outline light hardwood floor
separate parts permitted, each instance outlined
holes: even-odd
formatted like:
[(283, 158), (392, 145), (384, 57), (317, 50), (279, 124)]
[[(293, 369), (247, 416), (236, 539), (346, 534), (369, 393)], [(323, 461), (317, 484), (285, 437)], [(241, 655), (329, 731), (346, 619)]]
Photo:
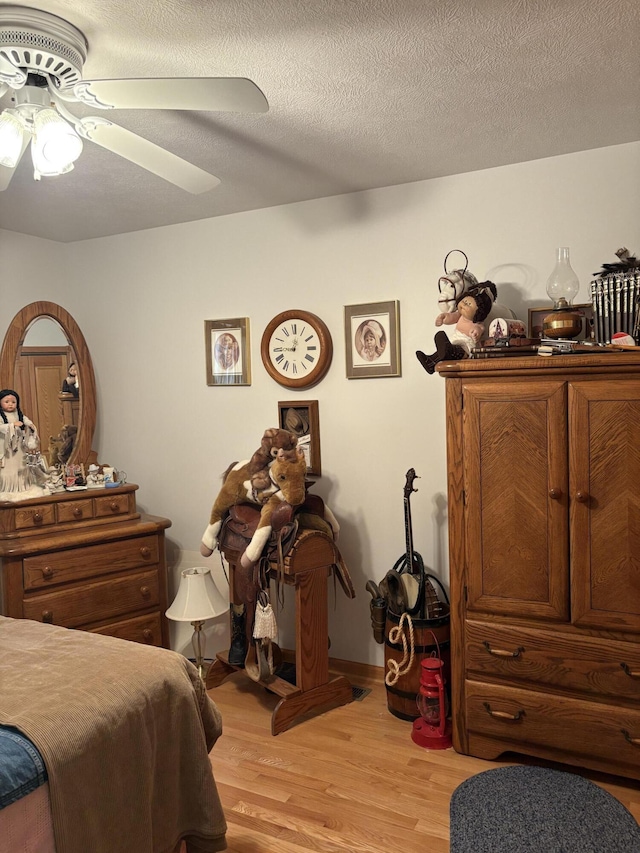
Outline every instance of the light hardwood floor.
[[(464, 779), (485, 770), (514, 763), (543, 763), (512, 755), (490, 762), (457, 754), (454, 750), (428, 751), (414, 744), (410, 738), (411, 723), (399, 720), (388, 712), (382, 669), (332, 663), (332, 672), (347, 675), (353, 684), (373, 691), (362, 700), (309, 717), (274, 738), (270, 733), (270, 717), (278, 699), (239, 671), (209, 693), (223, 715), (223, 734), (210, 754), (228, 825), (227, 839), (230, 853), (396, 853), (446, 853), (449, 849), (449, 803), (452, 792)], [(578, 771), (617, 797), (640, 822), (640, 783), (585, 771)], [(560, 765), (545, 765), (572, 772), (576, 769)]]

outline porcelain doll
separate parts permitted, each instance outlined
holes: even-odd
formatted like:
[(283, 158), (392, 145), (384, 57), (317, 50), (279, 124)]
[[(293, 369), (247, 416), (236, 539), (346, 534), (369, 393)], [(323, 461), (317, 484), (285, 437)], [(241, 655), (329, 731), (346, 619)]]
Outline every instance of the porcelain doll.
[(46, 493), (42, 487), (47, 477), (39, 462), (39, 437), (34, 423), (21, 411), (19, 395), (12, 389), (2, 389), (0, 393), (0, 497), (5, 500), (19, 500), (40, 496)]

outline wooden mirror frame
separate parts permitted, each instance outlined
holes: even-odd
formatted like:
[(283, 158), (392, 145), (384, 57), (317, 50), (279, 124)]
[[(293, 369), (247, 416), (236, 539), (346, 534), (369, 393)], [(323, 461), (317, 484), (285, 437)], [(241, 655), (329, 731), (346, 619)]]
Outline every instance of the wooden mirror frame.
[(73, 450), (68, 460), (70, 464), (88, 463), (95, 460), (95, 453), (91, 450), (96, 424), (96, 396), (95, 379), (90, 354), (84, 337), (72, 316), (65, 309), (54, 303), (42, 301), (30, 303), (16, 314), (7, 330), (0, 354), (0, 388), (15, 388), (16, 365), (19, 350), (23, 345), (28, 329), (36, 319), (48, 317), (57, 322), (62, 328), (76, 356), (80, 389), (79, 424)]

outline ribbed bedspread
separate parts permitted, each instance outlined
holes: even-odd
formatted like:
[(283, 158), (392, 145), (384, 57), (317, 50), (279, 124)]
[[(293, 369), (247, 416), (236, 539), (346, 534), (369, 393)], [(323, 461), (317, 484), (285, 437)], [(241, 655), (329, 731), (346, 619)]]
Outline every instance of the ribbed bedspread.
[(194, 666), (178, 653), (109, 637), (22, 620), (0, 617), (0, 723), (16, 727), (32, 740), (44, 758), (48, 774), (57, 853), (162, 853), (173, 850), (179, 838), (187, 838), (188, 850), (209, 853), (226, 849), (225, 836), (226, 826), (208, 755), (222, 730), (220, 714), (207, 694)]

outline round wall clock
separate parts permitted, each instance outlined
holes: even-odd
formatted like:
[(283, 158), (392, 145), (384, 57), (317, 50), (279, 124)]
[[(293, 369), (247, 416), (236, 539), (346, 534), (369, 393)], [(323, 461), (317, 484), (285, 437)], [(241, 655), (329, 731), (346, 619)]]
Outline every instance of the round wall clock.
[(309, 312), (295, 309), (282, 312), (273, 318), (267, 326), (263, 334), (261, 344), (261, 355), (265, 368), (275, 381), (284, 386), (291, 388), (308, 388), (314, 385), (324, 377), (331, 363), (333, 351), (331, 335), (325, 323), (319, 317)]

